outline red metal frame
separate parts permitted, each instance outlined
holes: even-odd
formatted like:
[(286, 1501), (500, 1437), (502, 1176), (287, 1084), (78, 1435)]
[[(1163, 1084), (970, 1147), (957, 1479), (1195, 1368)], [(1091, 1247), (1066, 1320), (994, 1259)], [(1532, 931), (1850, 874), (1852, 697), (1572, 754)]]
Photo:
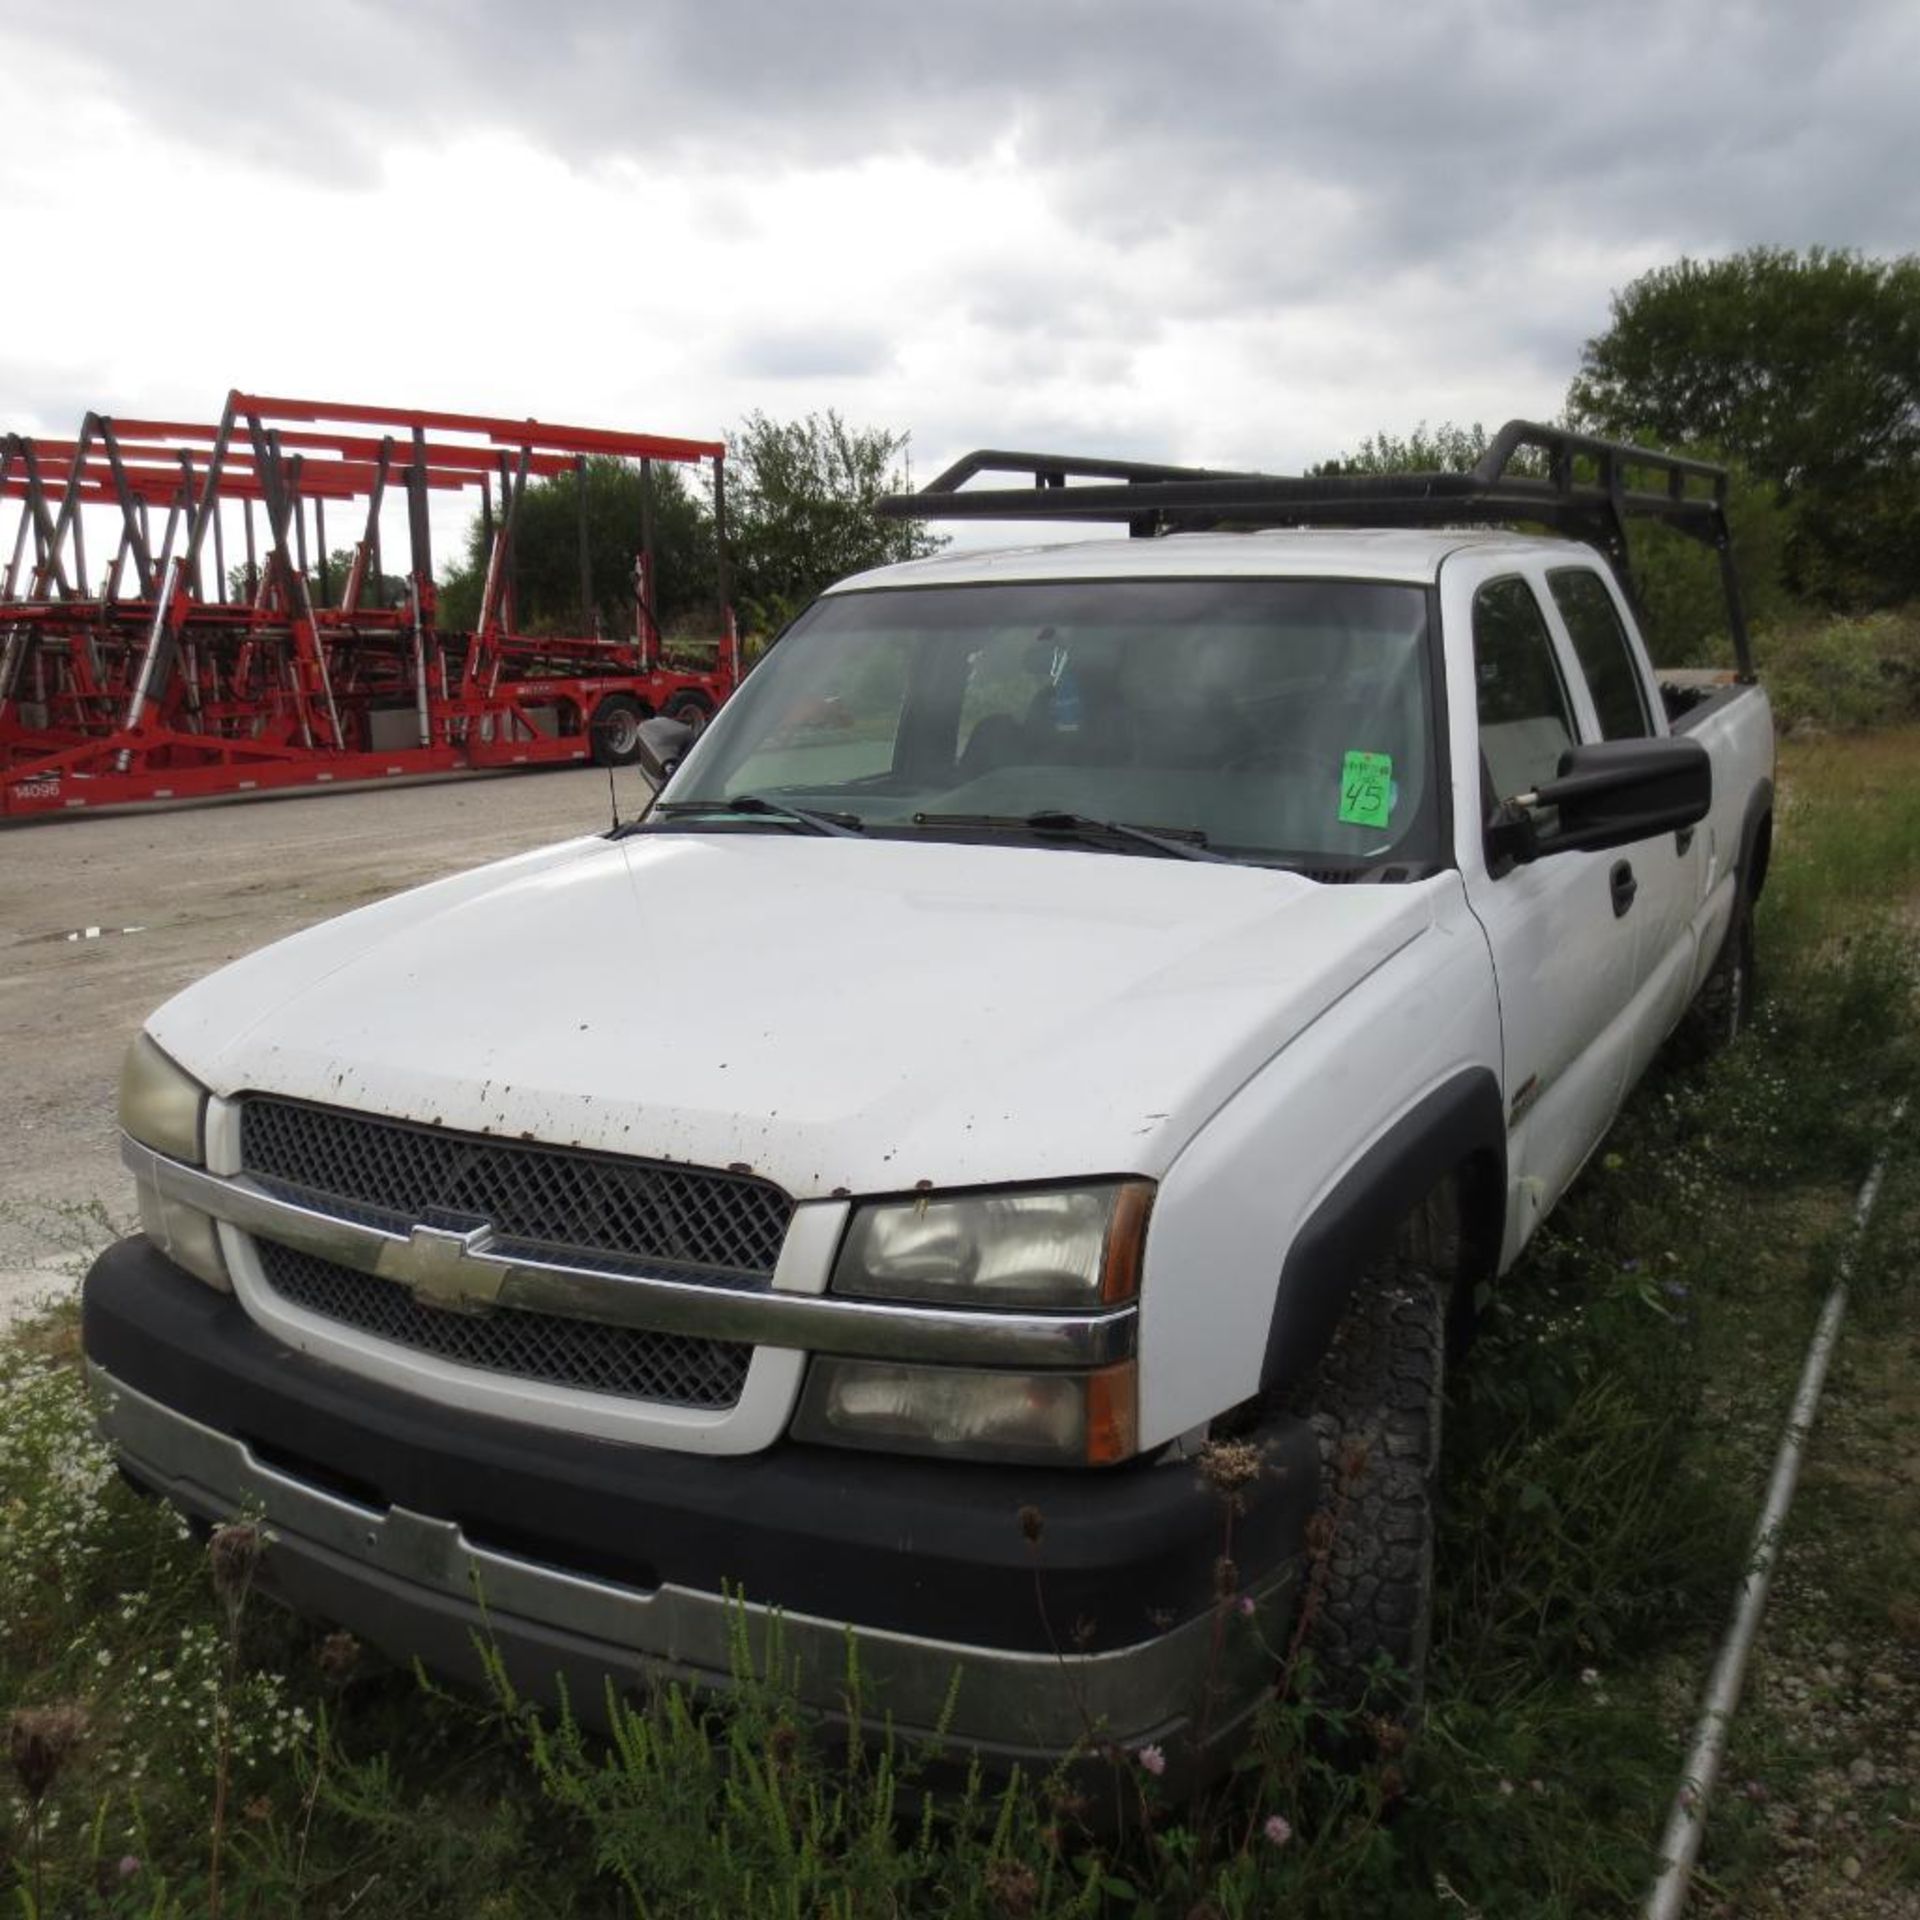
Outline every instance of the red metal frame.
[[(87, 415), (74, 440), (0, 436), (0, 819), (150, 802), (589, 759), (613, 712), (714, 711), (740, 679), (738, 634), (726, 601), (724, 443), (447, 412), (231, 393), (218, 424)], [(528, 635), (515, 627), (512, 534), (526, 481), (583, 471), (589, 455), (639, 460), (650, 502), (651, 461), (711, 462), (722, 565), (712, 666), (667, 661), (652, 606), (653, 559), (644, 529), (635, 529), (639, 613), (634, 635)], [(489, 546), (482, 609), (471, 632), (438, 625), (426, 497), (478, 486)], [(405, 497), (412, 560), (401, 604), (381, 604), (380, 512), (390, 490)], [(333, 604), (325, 522), (327, 504), (366, 510), (338, 604)], [(114, 555), (96, 588), (87, 569), (88, 509), (117, 536)], [(226, 552), (232, 506), (241, 510), (247, 593), (231, 597)], [(583, 500), (582, 605), (589, 600)], [(308, 564), (309, 519), (319, 564)]]

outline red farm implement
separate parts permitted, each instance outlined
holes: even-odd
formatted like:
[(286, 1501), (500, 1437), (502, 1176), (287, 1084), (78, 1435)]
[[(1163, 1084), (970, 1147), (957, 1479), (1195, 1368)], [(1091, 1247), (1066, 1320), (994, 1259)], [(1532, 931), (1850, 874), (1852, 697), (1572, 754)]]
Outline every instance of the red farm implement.
[[(738, 637), (726, 602), (724, 447), (719, 443), (457, 414), (234, 394), (216, 425), (87, 415), (74, 441), (0, 436), (0, 819), (470, 770), (633, 758), (638, 722), (657, 712), (702, 725), (739, 680)], [(515, 532), (527, 483), (573, 474), (579, 507), (581, 626), (596, 627), (588, 537), (588, 461), (606, 456), (640, 463), (640, 525), (632, 530), (632, 631), (554, 635), (517, 626)], [(719, 560), (717, 631), (710, 647), (679, 655), (664, 647), (655, 611), (654, 462), (710, 463)], [(472, 627), (441, 626), (431, 553), (430, 496), (478, 488), (487, 567)], [(382, 520), (404, 513), (409, 556), (405, 580), (381, 572)], [(353, 536), (344, 568), (329, 561), (328, 510)], [(87, 538), (105, 533), (111, 556), (97, 582), (88, 572)]]

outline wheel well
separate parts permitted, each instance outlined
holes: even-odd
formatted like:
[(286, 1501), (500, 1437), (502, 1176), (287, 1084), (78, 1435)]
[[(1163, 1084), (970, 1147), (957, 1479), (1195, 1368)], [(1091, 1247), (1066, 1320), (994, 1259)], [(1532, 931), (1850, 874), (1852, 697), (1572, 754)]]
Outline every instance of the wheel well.
[(1748, 905), (1758, 900), (1765, 884), (1770, 864), (1772, 838), (1774, 789), (1772, 781), (1763, 777), (1749, 797), (1742, 822), (1734, 877)]
[(1461, 1163), (1454, 1176), (1460, 1197), (1461, 1229), (1460, 1255), (1450, 1281), (1455, 1291), (1470, 1289), (1496, 1272), (1505, 1235), (1506, 1179), (1504, 1160), (1482, 1150)]
[(1496, 1265), (1504, 1231), (1506, 1129), (1500, 1089), (1491, 1071), (1468, 1070), (1432, 1090), (1359, 1157), (1294, 1235), (1280, 1272), (1262, 1372), (1263, 1391), (1304, 1378), (1324, 1353), (1363, 1273), (1391, 1249), (1407, 1217), (1425, 1208), (1434, 1191), (1450, 1179), (1457, 1190), (1458, 1236), (1455, 1279), (1477, 1280)]
[(1773, 817), (1770, 807), (1761, 817), (1754, 832), (1747, 860), (1745, 878), (1749, 900), (1757, 900), (1763, 890), (1770, 863)]

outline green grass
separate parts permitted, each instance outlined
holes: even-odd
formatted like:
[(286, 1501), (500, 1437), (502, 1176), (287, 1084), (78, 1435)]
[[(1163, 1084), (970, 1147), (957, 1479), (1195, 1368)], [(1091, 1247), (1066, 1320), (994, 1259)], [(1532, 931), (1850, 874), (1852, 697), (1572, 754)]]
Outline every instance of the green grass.
[(1782, 757), (1776, 818), (1776, 866), (1765, 903), (1768, 948), (1762, 960), (1824, 985), (1832, 977), (1822, 950), (1829, 942), (1865, 937), (1920, 936), (1920, 727), (1823, 738), (1790, 748)]
[[(1067, 1780), (928, 1784), (927, 1755), (825, 1744), (777, 1689), (751, 1684), (725, 1712), (671, 1695), (623, 1713), (611, 1744), (527, 1712), (502, 1686), (485, 1702), (447, 1696), (213, 1579), (204, 1547), (121, 1487), (86, 1430), (70, 1311), (0, 1348), (0, 1713), (76, 1708), (85, 1727), (37, 1799), (19, 1774), (0, 1798), (0, 1895), (19, 1915), (333, 1915), (741, 1914), (1551, 1916), (1621, 1913), (1643, 1892), (1700, 1682), (1724, 1618), (1803, 1347), (1892, 1099), (1915, 1088), (1913, 936), (1920, 897), (1920, 734), (1817, 739), (1786, 754), (1774, 875), (1760, 918), (1766, 999), (1758, 1033), (1714, 1062), (1657, 1067), (1587, 1175), (1495, 1298), (1450, 1400), (1438, 1626), (1427, 1727), (1412, 1750), (1349, 1727), (1337, 1767), (1310, 1703), (1276, 1698), (1234, 1778), (1194, 1808), (1166, 1807), (1137, 1765), (1124, 1778), (1134, 1830), (1112, 1840)], [(1835, 1451), (1816, 1450), (1779, 1599), (1783, 1683), (1801, 1635), (1858, 1646), (1861, 1680), (1920, 1640), (1916, 1494), (1880, 1457), (1911, 1443), (1920, 1147), (1892, 1181), (1856, 1284), (1856, 1328), (1836, 1375)], [(1874, 1804), (1875, 1842), (1821, 1835), (1790, 1855), (1776, 1820), (1782, 1800), (1817, 1794), (1830, 1758), (1764, 1686), (1741, 1736), (1708, 1858), (1733, 1912), (1762, 1912), (1786, 1860), (1837, 1876), (1846, 1845), (1874, 1884), (1912, 1885), (1911, 1806), (1889, 1785)]]

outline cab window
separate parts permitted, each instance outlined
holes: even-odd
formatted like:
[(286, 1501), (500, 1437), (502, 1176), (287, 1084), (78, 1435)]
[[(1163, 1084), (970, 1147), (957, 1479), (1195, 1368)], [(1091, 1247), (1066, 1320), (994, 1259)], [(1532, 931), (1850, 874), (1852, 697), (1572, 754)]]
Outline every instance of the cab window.
[(1550, 571), (1549, 584), (1593, 698), (1603, 741), (1648, 737), (1652, 732), (1644, 688), (1624, 628), (1612, 598), (1599, 576), (1585, 567)]
[(1482, 760), (1496, 801), (1532, 790), (1555, 777), (1562, 755), (1576, 742), (1571, 709), (1545, 617), (1528, 581), (1511, 575), (1488, 583), (1477, 592), (1472, 610), (1477, 712)]

